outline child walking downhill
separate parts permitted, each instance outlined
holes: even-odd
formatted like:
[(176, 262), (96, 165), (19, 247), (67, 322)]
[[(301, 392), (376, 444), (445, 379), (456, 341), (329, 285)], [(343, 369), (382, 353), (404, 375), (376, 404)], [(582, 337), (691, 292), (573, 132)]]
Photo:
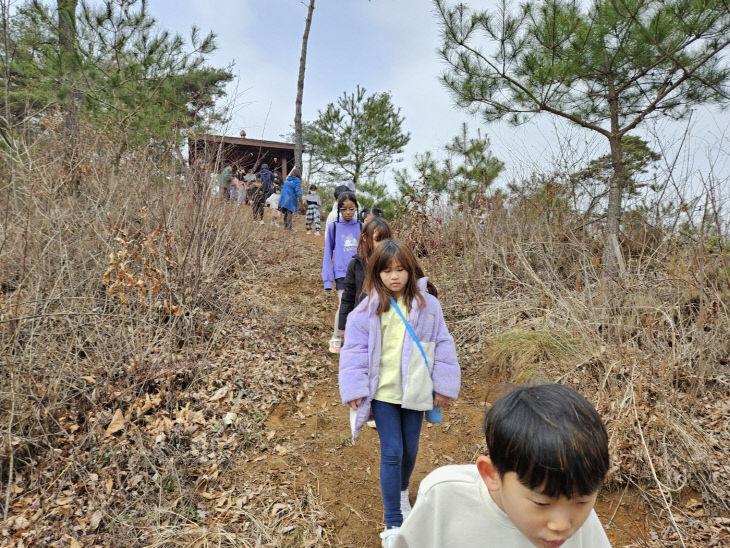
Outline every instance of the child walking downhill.
[(298, 204), (298, 199), (304, 201), (301, 189), (301, 171), (297, 168), (293, 168), (289, 174), (282, 188), (278, 204), (279, 211), (283, 214), (284, 222), (284, 228), (287, 230), (293, 230), (292, 224), (293, 216), (297, 212)]
[(338, 185), (334, 190), (334, 200), (333, 204), (332, 209), (329, 213), (326, 219), (325, 232), (333, 222), (337, 220), (338, 214), (338, 201), (341, 194), (345, 192), (350, 192), (349, 188), (345, 185)]
[(279, 219), (280, 221), (281, 213), (278, 208), (279, 201), (281, 196), (281, 188), (277, 186), (274, 188), (274, 192), (266, 201), (266, 206), (270, 208), (271, 212), (270, 224), (274, 226), (280, 226)]
[(309, 188), (309, 193), (306, 197), (306, 202), (307, 206), (306, 213), (306, 233), (310, 235), (313, 222), (315, 226), (315, 235), (319, 236), (321, 228), (321, 217), (320, 213), (321, 199), (317, 192), (317, 186), (312, 184)]
[(362, 229), (356, 253), (349, 263), (343, 283), (343, 290), (339, 312), (338, 327), (340, 331), (344, 332), (348, 315), (365, 297), (363, 290), (367, 262), (382, 241), (392, 238), (390, 227), (385, 219), (379, 217), (375, 217), (365, 224)]
[(346, 324), (344, 345), (340, 354), (339, 381), (341, 400), (351, 408), (352, 442), (372, 414), (376, 424), (381, 446), (380, 479), (386, 529), (380, 534), (383, 548), (393, 546), (399, 529), (410, 509), (408, 485), (415, 465), (424, 411), (445, 406), (459, 395), (460, 371), (453, 340), (446, 326), (435, 288), (426, 278), (412, 251), (402, 243), (394, 240), (385, 240), (375, 251), (368, 262), (364, 286), (367, 296), (349, 316)]
[(397, 548), (500, 548), (504, 547), (525, 548), (610, 548), (610, 544), (593, 507), (609, 467), (607, 432), (595, 408), (582, 396), (571, 388), (554, 383), (517, 388), (503, 396), (487, 412), (483, 423), (488, 454), (477, 457), (475, 464), (445, 466), (437, 469), (422, 480), (412, 512), (399, 531), (394, 544)]
[(329, 343), (329, 352), (338, 353), (341, 347), (343, 333), (338, 329), (339, 313), (342, 294), (344, 288), (343, 283), (349, 263), (356, 251), (362, 226), (357, 220), (358, 203), (354, 194), (348, 191), (340, 193), (337, 203), (337, 216), (334, 222), (327, 227), (325, 238), (325, 246), (322, 269), (322, 276), (325, 290), (331, 290), (334, 282), (338, 300), (338, 307), (334, 317), (333, 335)]
[(377, 207), (369, 207), (361, 210), (360, 214), (360, 218), (361, 222), (365, 225), (372, 219), (378, 217), (384, 217), (384, 213), (382, 209)]

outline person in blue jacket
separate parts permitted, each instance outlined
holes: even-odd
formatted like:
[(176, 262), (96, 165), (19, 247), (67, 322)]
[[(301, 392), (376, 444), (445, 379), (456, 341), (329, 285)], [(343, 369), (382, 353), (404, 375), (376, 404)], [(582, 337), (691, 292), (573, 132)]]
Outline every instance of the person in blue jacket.
[(342, 295), (344, 288), (344, 280), (349, 263), (355, 253), (356, 253), (362, 225), (357, 219), (358, 203), (354, 193), (348, 191), (340, 194), (337, 203), (337, 215), (336, 220), (327, 226), (325, 237), (325, 246), (322, 270), (322, 276), (325, 290), (331, 290), (334, 282), (338, 298), (338, 308), (334, 318), (333, 336), (329, 344), (329, 352), (338, 354), (342, 344), (343, 333), (338, 327), (339, 314)]
[(287, 230), (292, 230), (292, 217), (297, 211), (298, 205), (297, 198), (304, 202), (303, 195), (301, 189), (301, 171), (295, 167), (288, 176), (282, 188), (278, 204), (279, 211), (282, 212), (284, 220), (284, 228)]

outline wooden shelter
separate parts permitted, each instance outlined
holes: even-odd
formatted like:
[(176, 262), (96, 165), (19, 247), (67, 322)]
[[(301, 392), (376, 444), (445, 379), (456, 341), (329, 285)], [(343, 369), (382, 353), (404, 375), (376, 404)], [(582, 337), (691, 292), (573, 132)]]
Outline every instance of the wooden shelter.
[(217, 172), (221, 170), (223, 165), (229, 164), (234, 168), (246, 172), (252, 168), (256, 173), (265, 162), (270, 169), (284, 181), (289, 171), (294, 165), (294, 143), (289, 143), (205, 134), (191, 136), (188, 140), (189, 160), (191, 167), (195, 164), (196, 160), (204, 160), (210, 167), (211, 171)]

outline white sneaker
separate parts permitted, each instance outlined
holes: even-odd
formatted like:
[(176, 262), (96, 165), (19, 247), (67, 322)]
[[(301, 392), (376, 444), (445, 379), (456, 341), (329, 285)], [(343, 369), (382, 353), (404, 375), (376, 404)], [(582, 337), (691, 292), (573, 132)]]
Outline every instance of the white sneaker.
[(342, 343), (340, 339), (336, 338), (334, 338), (329, 341), (329, 352), (332, 353), (337, 354), (340, 352), (341, 346)]
[(306, 234), (309, 234), (307, 235), (311, 234), (311, 230), (306, 230)]
[(381, 544), (382, 548), (394, 548), (395, 546), (396, 538), (399, 532), (400, 527), (394, 527), (392, 528), (388, 528), (379, 534), (382, 540)]
[(264, 220), (260, 220), (259, 224), (263, 225), (264, 224)]
[(371, 428), (376, 429), (376, 424), (374, 420), (370, 420), (366, 422), (367, 426)]
[(318, 236), (322, 235), (320, 233), (320, 232), (321, 231), (316, 231), (315, 235)]
[(401, 511), (403, 520), (405, 520), (411, 512), (412, 508), (409, 501), (409, 493), (408, 489), (401, 491), (400, 506)]

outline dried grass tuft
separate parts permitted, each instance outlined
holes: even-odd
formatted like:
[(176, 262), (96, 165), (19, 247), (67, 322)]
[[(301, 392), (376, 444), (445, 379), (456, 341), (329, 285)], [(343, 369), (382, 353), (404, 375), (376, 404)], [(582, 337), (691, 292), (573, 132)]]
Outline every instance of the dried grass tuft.
[(539, 377), (544, 376), (534, 371), (532, 367), (541, 364), (547, 364), (562, 361), (569, 357), (575, 357), (580, 347), (579, 341), (567, 333), (540, 327), (534, 329), (516, 328), (496, 334), (487, 341), (487, 359), (491, 372), (507, 378), (516, 376), (524, 380), (535, 380)]
[[(424, 269), (440, 290), (440, 299), (468, 374), (503, 382), (532, 383), (550, 381), (565, 383), (579, 390), (597, 406), (609, 431), (612, 468), (608, 488), (638, 487), (654, 508), (663, 528), (656, 545), (701, 545), (705, 540), (728, 534), (721, 524), (730, 507), (730, 468), (725, 461), (730, 448), (727, 420), (730, 380), (730, 291), (725, 250), (698, 235), (686, 239), (669, 231), (679, 223), (668, 218), (666, 233), (639, 249), (635, 240), (625, 247), (627, 272), (619, 284), (608, 283), (600, 275), (600, 235), (588, 231), (581, 216), (564, 209), (552, 216), (547, 205), (534, 204), (527, 210), (519, 200), (484, 212), (437, 219), (440, 255), (423, 254)], [(407, 234), (418, 242), (425, 234), (418, 224)], [(688, 496), (696, 505), (688, 511), (683, 502)], [(457, 231), (455, 245), (449, 245), (449, 236)]]

